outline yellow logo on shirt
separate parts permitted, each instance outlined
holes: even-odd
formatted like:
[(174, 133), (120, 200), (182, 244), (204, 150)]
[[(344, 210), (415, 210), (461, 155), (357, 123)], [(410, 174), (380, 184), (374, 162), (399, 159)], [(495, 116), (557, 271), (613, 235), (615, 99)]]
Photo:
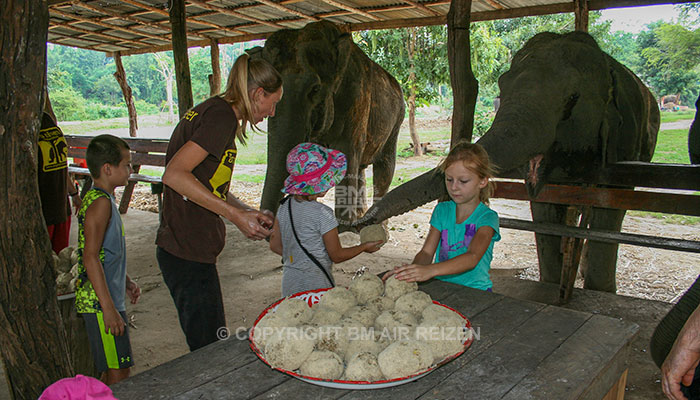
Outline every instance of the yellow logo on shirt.
[(67, 168), (67, 153), (68, 151), (67, 144), (60, 129), (56, 127), (51, 127), (51, 128), (40, 130), (39, 134), (38, 143), (39, 150), (42, 154), (43, 165), (41, 167), (44, 172), (54, 171)]
[(217, 169), (209, 181), (210, 184), (213, 189), (212, 192), (221, 199), (226, 200), (226, 195), (228, 192), (233, 169), (237, 153), (237, 149), (229, 149), (225, 151), (223, 156)]
[(199, 114), (193, 110), (189, 110), (183, 117), (183, 119), (185, 119), (189, 121), (190, 122)]

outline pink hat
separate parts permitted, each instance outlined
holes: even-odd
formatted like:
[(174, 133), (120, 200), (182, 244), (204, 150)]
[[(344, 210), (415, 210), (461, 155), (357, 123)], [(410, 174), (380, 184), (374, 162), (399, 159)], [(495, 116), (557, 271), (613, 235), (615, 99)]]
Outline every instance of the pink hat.
[(39, 400), (119, 400), (114, 397), (110, 388), (99, 380), (94, 378), (85, 376), (79, 374), (72, 378), (64, 378), (52, 384), (46, 388), (39, 398)]
[(333, 187), (341, 181), (345, 175), (347, 167), (346, 155), (339, 151), (326, 148), (317, 144), (305, 142), (295, 146), (287, 155), (286, 166), (289, 176), (284, 183), (283, 192), (289, 194), (305, 194), (310, 195), (322, 193)]

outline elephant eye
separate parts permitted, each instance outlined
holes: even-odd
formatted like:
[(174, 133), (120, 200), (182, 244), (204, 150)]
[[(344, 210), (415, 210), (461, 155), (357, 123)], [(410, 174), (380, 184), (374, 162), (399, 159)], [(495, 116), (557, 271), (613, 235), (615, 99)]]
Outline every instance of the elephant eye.
[(320, 90), (320, 85), (318, 84), (314, 84), (309, 91), (308, 95), (309, 99), (313, 99), (313, 98)]
[(570, 118), (571, 116), (572, 110), (577, 102), (579, 97), (579, 93), (573, 93), (567, 100), (567, 102), (564, 108), (564, 111), (562, 120), (566, 120)]

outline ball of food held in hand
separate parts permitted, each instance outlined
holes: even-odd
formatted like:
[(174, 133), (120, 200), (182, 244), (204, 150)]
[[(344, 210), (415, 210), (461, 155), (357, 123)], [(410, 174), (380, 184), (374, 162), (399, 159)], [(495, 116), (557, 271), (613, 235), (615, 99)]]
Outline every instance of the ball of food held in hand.
[(359, 234), (361, 243), (380, 241), (382, 242), (379, 247), (383, 246), (387, 241), (387, 232), (381, 224), (374, 224), (365, 227), (361, 229)]

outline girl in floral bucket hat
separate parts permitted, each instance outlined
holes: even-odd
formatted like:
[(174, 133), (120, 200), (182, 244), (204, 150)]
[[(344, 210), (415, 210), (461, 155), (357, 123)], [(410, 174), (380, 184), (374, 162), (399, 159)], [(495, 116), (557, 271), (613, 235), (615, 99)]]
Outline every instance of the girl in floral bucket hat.
[(299, 292), (316, 289), (333, 287), (332, 264), (339, 263), (352, 258), (363, 252), (371, 253), (378, 250), (382, 241), (370, 242), (347, 248), (341, 246), (338, 234), (338, 226), (333, 209), (315, 200), (321, 198), (345, 176), (347, 165), (346, 157), (342, 152), (311, 143), (300, 143), (288, 153), (286, 165), (289, 176), (285, 181), (283, 192), (289, 195), (281, 202), (270, 238), (270, 249), (283, 257), (282, 295), (286, 297)]

